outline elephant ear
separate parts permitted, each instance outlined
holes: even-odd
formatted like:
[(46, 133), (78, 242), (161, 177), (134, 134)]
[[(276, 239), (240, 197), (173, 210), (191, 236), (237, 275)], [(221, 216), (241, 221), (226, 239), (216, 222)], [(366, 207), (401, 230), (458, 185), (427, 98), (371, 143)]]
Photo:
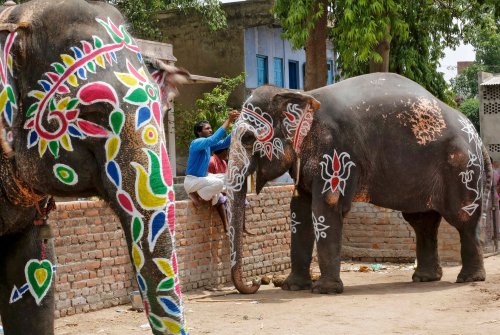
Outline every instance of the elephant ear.
[(159, 85), (162, 99), (162, 103), (168, 110), (171, 106), (172, 101), (178, 94), (177, 86), (188, 82), (190, 75), (187, 70), (170, 65), (168, 65), (161, 61), (156, 59), (146, 59), (146, 62), (148, 69), (156, 83)]
[(283, 114), (283, 128), (285, 131), (287, 138), (292, 142), (294, 150), (299, 153), (304, 138), (308, 133), (312, 124), (314, 111), (320, 108), (321, 104), (320, 102), (310, 95), (298, 92), (288, 91), (290, 92), (281, 92), (275, 95), (272, 100), (271, 105), (272, 110), (281, 111)]

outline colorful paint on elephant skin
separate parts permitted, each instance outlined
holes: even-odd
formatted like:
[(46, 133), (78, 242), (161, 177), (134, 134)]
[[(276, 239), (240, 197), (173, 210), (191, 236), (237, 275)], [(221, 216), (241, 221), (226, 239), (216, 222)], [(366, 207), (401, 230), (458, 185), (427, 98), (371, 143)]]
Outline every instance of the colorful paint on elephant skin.
[(313, 120), (313, 115), (312, 110), (309, 104), (304, 109), (300, 109), (298, 104), (287, 103), (287, 109), (285, 113), (285, 118), (283, 122), (286, 130), (288, 134), (288, 139), (292, 141), (294, 149), (296, 153), (300, 153), (300, 149), (304, 138), (306, 137), (310, 130)]
[[(12, 87), (9, 83), (8, 76), (13, 77), (13, 58), (10, 53), (13, 43), (17, 36), (17, 32), (12, 32), (8, 34), (3, 47), (0, 44), (0, 78), (1, 82), (0, 103), (0, 114), (2, 114), (7, 123), (8, 127), (12, 127), (13, 116), (17, 110), (17, 102)], [(13, 138), (12, 131), (8, 130), (5, 136), (8, 142), (12, 142)], [(0, 134), (2, 137), (5, 134)]]
[(240, 120), (248, 122), (252, 126), (256, 141), (254, 142), (253, 153), (259, 152), (261, 157), (266, 157), (271, 161), (274, 155), (277, 158), (284, 154), (282, 139), (274, 138), (274, 132), (273, 119), (269, 114), (264, 112), (258, 107), (254, 107), (251, 103), (248, 102), (244, 104), (240, 118)]
[[(467, 136), (468, 142), (473, 144), (474, 152), (470, 150), (468, 152), (469, 159), (467, 165), (467, 170), (459, 174), (463, 183), (467, 190), (473, 192), (475, 197), (471, 204), (470, 204), (461, 208), (470, 216), (472, 216), (481, 203), (481, 200), (483, 196), (483, 192), (484, 166), (484, 159), (482, 151), (482, 141), (470, 120), (460, 115), (458, 121), (462, 124), (462, 130)], [(475, 166), (476, 170), (472, 170)], [(480, 173), (476, 173), (478, 169)]]
[(350, 156), (347, 152), (342, 152), (339, 156), (334, 148), (334, 152), (332, 156), (325, 154), (320, 164), (322, 171), (322, 177), (325, 182), (322, 192), (323, 193), (330, 191), (333, 193), (338, 190), (343, 196), (344, 194), (346, 183), (350, 176), (350, 169), (355, 165), (351, 160), (349, 162)]
[(313, 212), (312, 214), (312, 222), (313, 224), (316, 241), (319, 241), (320, 238), (326, 238), (327, 236), (326, 230), (331, 227), (329, 226), (324, 224), (325, 220), (325, 216), (318, 216), (320, 217), (316, 218)]
[[(117, 62), (116, 52), (127, 49), (136, 53), (141, 62), (142, 58), (137, 47), (122, 25), (118, 27), (108, 18), (106, 22), (100, 19), (96, 19), (106, 30), (114, 43), (105, 44), (101, 38), (93, 35), (93, 43), (86, 41), (81, 41), (81, 47), (71, 47), (72, 55), (65, 54), (61, 55), (62, 62), (58, 62), (51, 64), (55, 71), (45, 73), (46, 78), (38, 81), (41, 90), (34, 90), (27, 94), (37, 100), (28, 109), (26, 113), (27, 120), (23, 128), (30, 130), (28, 134), (28, 149), (38, 144), (40, 158), (44, 155), (48, 148), (54, 157), (58, 159), (60, 147), (68, 151), (72, 151), (71, 137), (82, 138), (89, 137), (107, 137), (109, 134), (107, 130), (96, 124), (79, 118), (78, 104), (89, 105), (98, 102), (109, 102), (114, 106), (118, 106), (118, 98), (112, 86), (104, 82), (95, 82), (82, 86), (78, 91), (75, 98), (66, 97), (58, 100), (56, 96), (68, 95), (72, 93), (72, 88), (79, 88), (79, 81), (88, 81), (88, 74), (96, 74), (98, 67), (106, 69), (106, 63), (110, 66)], [(48, 118), (57, 121), (58, 125), (57, 129), (51, 131), (46, 129), (42, 123)]]
[[(137, 69), (127, 60), (128, 73), (115, 73), (120, 82), (129, 89), (123, 100), (126, 103), (138, 106), (134, 118), (135, 131), (140, 134), (143, 142), (146, 146), (154, 146), (159, 149), (159, 154), (149, 148), (142, 148), (149, 161), (147, 168), (137, 162), (131, 162), (131, 166), (136, 170), (135, 187), (135, 198), (140, 207), (150, 213), (149, 218), (143, 215), (136, 209), (130, 196), (122, 188), (122, 181), (121, 168), (115, 160), (121, 146), (121, 131), (126, 117), (120, 113), (110, 115), (109, 121), (114, 134), (106, 143), (107, 171), (108, 178), (117, 188), (117, 199), (123, 209), (132, 215), (131, 230), (133, 240), (132, 251), (132, 259), (137, 275), (137, 281), (143, 296), (147, 316), (153, 328), (159, 331), (168, 331), (174, 334), (187, 334), (187, 328), (182, 315), (182, 297), (178, 272), (176, 253), (172, 252), (171, 259), (157, 258), (152, 260), (165, 277), (157, 285), (156, 289), (150, 291), (146, 279), (142, 276), (141, 271), (146, 261), (142, 248), (142, 241), (145, 229), (144, 219), (148, 224), (146, 240), (151, 254), (155, 251), (156, 244), (168, 227), (170, 232), (171, 244), (175, 245), (174, 233), (175, 215), (175, 197), (173, 189), (173, 180), (165, 144), (162, 139), (164, 133), (158, 132), (156, 125), (161, 130), (161, 112), (158, 87), (148, 81), (147, 76), (142, 68)], [(151, 312), (148, 293), (154, 296), (159, 292), (172, 292), (177, 297), (161, 296), (157, 297), (159, 304), (167, 315), (178, 318), (181, 322), (176, 321), (169, 317), (160, 316)], [(153, 119), (156, 126), (152, 124)]]
[(74, 185), (78, 183), (78, 176), (76, 172), (69, 166), (65, 164), (55, 164), (53, 168), (53, 170), (54, 174), (59, 181), (65, 184), (70, 186)]
[(56, 269), (49, 260), (45, 259), (42, 260), (30, 259), (25, 266), (25, 277), (27, 282), (18, 289), (15, 285), (12, 291), (9, 302), (13, 303), (21, 299), (24, 294), (29, 291), (38, 305), (39, 305), (50, 289)]

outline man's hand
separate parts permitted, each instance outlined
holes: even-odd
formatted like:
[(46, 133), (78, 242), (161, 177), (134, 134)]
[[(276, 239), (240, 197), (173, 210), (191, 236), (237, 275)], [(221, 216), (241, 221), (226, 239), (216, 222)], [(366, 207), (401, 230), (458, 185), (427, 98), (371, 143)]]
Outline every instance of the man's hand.
[(229, 114), (229, 117), (228, 118), (230, 123), (231, 123), (239, 117), (240, 113), (240, 112), (236, 110), (232, 110)]

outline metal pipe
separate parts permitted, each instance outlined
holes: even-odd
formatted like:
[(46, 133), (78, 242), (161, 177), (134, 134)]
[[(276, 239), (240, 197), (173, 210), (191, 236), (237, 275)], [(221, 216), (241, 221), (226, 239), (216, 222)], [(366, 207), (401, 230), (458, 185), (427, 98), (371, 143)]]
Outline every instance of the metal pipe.
[(492, 206), (491, 210), (492, 216), (493, 234), (494, 246), (496, 252), (499, 251), (498, 227), (497, 217), (498, 205), (498, 201), (496, 195), (495, 187), (494, 183), (492, 183), (491, 190)]

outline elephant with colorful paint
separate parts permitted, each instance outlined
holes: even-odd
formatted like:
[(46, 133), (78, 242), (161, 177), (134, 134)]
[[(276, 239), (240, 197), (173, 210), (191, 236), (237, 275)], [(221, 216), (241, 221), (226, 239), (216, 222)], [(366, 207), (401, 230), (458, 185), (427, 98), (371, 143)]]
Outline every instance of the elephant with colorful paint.
[(154, 334), (187, 334), (187, 329), (183, 315), (182, 300), (175, 249), (175, 197), (164, 132), (162, 99), (175, 93), (176, 79), (187, 77), (187, 73), (174, 68), (161, 67), (151, 77), (139, 49), (125, 28), (124, 18), (117, 10), (103, 2), (78, 0), (35, 0), (24, 4), (0, 7), (0, 109), (4, 131), (3, 148), (11, 148), (13, 155), (0, 155), (0, 310), (5, 334), (54, 334), (54, 279), (57, 269), (50, 232), (45, 222), (50, 206), (49, 195), (80, 197), (98, 195), (108, 202), (120, 219), (125, 235), (149, 322)]

